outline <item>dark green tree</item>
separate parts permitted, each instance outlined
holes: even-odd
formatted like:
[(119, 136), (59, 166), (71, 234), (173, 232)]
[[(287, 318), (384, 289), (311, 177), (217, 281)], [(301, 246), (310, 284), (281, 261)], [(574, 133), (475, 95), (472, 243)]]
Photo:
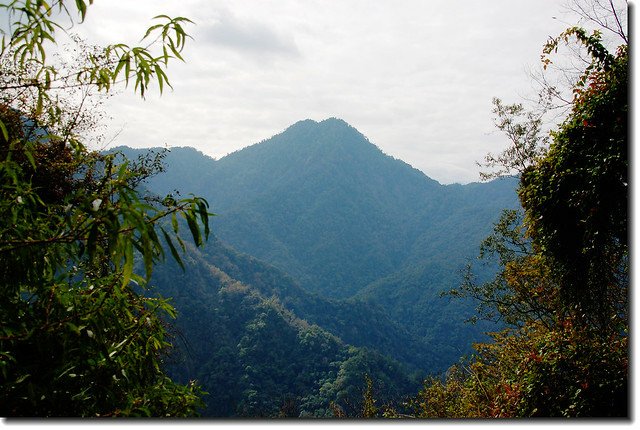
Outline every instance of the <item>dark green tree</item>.
[[(589, 33), (574, 26), (545, 45), (543, 59), (546, 66), (551, 61), (549, 57), (563, 40), (567, 44), (573, 38), (590, 53), (591, 61), (574, 87), (574, 98), (569, 116), (552, 134), (550, 148), (521, 163), (519, 196), (525, 213), (507, 211), (493, 233), (482, 245), (483, 255), (496, 255), (501, 269), (493, 281), (478, 285), (471, 276), (453, 295), (478, 299), (479, 317), (505, 321), (511, 328), (493, 335), (494, 342), (476, 345), (477, 354), (450, 371), (445, 380), (431, 379), (412, 403), (418, 417), (493, 417), (536, 416), (624, 417), (628, 415), (628, 182), (628, 99), (628, 48), (625, 43), (612, 54), (603, 46), (599, 32)], [(519, 109), (507, 114), (520, 114)]]
[(628, 279), (628, 150), (628, 46), (623, 44), (614, 55), (609, 53), (601, 43), (599, 32), (589, 35), (581, 28), (571, 28), (545, 46), (545, 54), (551, 53), (563, 38), (575, 37), (591, 53), (593, 60), (577, 84), (574, 92), (575, 98), (571, 115), (553, 134), (553, 143), (545, 157), (533, 168), (523, 171), (519, 193), (526, 215), (527, 230), (535, 245), (543, 253), (551, 258), (553, 271), (558, 280), (566, 306), (577, 306), (578, 314), (593, 324), (608, 326), (625, 305)]
[[(150, 83), (157, 82), (161, 90), (167, 82), (163, 68), (171, 57), (180, 57), (186, 34), (180, 25), (184, 18), (161, 17), (166, 23), (152, 26), (145, 36), (157, 35), (157, 45), (131, 48), (121, 44), (90, 52), (71, 74), (47, 57), (48, 48), (64, 30), (62, 19), (72, 19), (75, 12), (83, 20), (92, 1), (15, 1), (0, 6), (10, 18), (9, 30), (3, 30), (0, 57), (2, 67), (0, 115), (0, 415), (4, 416), (170, 416), (194, 414), (201, 403), (197, 384), (179, 385), (166, 376), (162, 367), (164, 355), (170, 347), (165, 320), (176, 312), (165, 299), (150, 296), (146, 284), (155, 263), (164, 258), (165, 248), (180, 263), (178, 231), (182, 217), (198, 246), (208, 235), (208, 205), (204, 199), (145, 198), (136, 186), (151, 172), (143, 165), (115, 161), (115, 155), (101, 155), (86, 148), (79, 124), (83, 104), (73, 107), (71, 94), (74, 88), (95, 89), (104, 93), (119, 81), (135, 80), (135, 90), (143, 96)], [(142, 273), (134, 269), (137, 258), (142, 262)], [(153, 46), (158, 47), (160, 55), (152, 55)]]

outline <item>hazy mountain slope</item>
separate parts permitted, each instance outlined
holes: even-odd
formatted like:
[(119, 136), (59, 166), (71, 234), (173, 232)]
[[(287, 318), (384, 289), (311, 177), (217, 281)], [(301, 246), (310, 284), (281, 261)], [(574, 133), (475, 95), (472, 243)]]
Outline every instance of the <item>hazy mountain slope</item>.
[[(297, 123), (278, 135), (215, 161), (189, 149), (175, 148), (167, 157), (167, 172), (150, 181), (149, 188), (164, 193), (177, 188), (206, 197), (219, 216), (212, 223), (219, 237), (241, 251), (273, 264), (299, 280), (304, 287), (329, 297), (349, 297), (376, 280), (427, 260), (445, 258), (460, 261), (475, 254), (480, 239), (486, 235), (502, 208), (515, 206), (515, 181), (443, 186), (402, 161), (387, 156), (355, 129), (337, 118), (319, 122), (308, 120)], [(186, 179), (191, 188), (182, 185)]]
[(225, 190), (235, 190), (229, 195), (211, 194), (211, 203), (222, 213), (217, 227), (221, 238), (241, 250), (276, 265), (298, 278), (306, 287), (330, 296), (346, 297), (368, 283), (390, 272), (402, 262), (408, 250), (404, 244), (415, 236), (412, 219), (430, 203), (426, 198), (428, 189), (438, 189), (439, 185), (405, 163), (386, 156), (353, 128), (338, 120), (329, 120), (319, 123), (308, 121), (298, 123), (272, 139), (230, 155), (218, 161), (218, 167), (209, 172), (210, 183), (228, 183)]
[(462, 275), (457, 263), (452, 260), (427, 262), (411, 268), (407, 268), (373, 283), (358, 293), (358, 298), (382, 306), (392, 318), (429, 346), (430, 353), (446, 366), (453, 364), (462, 356), (472, 352), (472, 344), (487, 339), (483, 333), (499, 330), (499, 326), (482, 321), (472, 325), (464, 322), (474, 314), (474, 303), (441, 295), (442, 291), (447, 291), (460, 285)]
[[(341, 120), (332, 119), (319, 122), (302, 120), (276, 136), (215, 161), (190, 148), (173, 148), (166, 158), (167, 172), (149, 180), (148, 187), (161, 195), (176, 189), (207, 197), (217, 215), (211, 222), (215, 235), (241, 252), (233, 254), (218, 242), (204, 250), (205, 260), (246, 285), (250, 285), (264, 297), (274, 297), (286, 308), (308, 322), (317, 324), (348, 343), (371, 348), (427, 371), (441, 370), (469, 351), (472, 342), (478, 341), (486, 327), (465, 325), (464, 321), (472, 312), (472, 305), (440, 297), (441, 292), (458, 286), (465, 263), (475, 258), (481, 240), (489, 234), (502, 209), (518, 205), (515, 193), (516, 180), (498, 180), (485, 184), (441, 185), (407, 164), (386, 155), (356, 130)], [(264, 264), (242, 254), (249, 254), (274, 266), (266, 270)], [(131, 157), (144, 151), (123, 149)]]
[(296, 281), (279, 270), (247, 255), (239, 253), (214, 238), (202, 249), (202, 259), (223, 271), (234, 279), (250, 286), (266, 298), (275, 297), (284, 307), (309, 323), (316, 324), (351, 345), (370, 348), (401, 362), (424, 371), (433, 371), (444, 367), (449, 363), (443, 363), (440, 357), (432, 352), (432, 345), (420, 341), (418, 336), (411, 335), (405, 326), (399, 324), (392, 320), (382, 306), (355, 299), (342, 300), (328, 299), (307, 291), (299, 286)]
[[(167, 364), (172, 375), (183, 381), (196, 379), (209, 394), (205, 398), (207, 405), (204, 416), (277, 416), (281, 414), (300, 416), (330, 416), (329, 403), (333, 401), (346, 406), (360, 400), (365, 374), (369, 374), (385, 386), (388, 399), (408, 393), (416, 389), (417, 380), (410, 378), (405, 368), (372, 350), (353, 347), (318, 326), (306, 322), (284, 307), (276, 297), (267, 297), (254, 287), (238, 281), (213, 264), (197, 250), (190, 248), (184, 259), (186, 271), (182, 272), (173, 261), (156, 267), (152, 282), (156, 287), (153, 292), (170, 298), (180, 314), (174, 323), (175, 342), (179, 349), (172, 354)], [(224, 259), (225, 250), (219, 246), (216, 259)], [(268, 272), (268, 268), (254, 270), (255, 274)], [(230, 260), (237, 259), (239, 255), (230, 255)]]

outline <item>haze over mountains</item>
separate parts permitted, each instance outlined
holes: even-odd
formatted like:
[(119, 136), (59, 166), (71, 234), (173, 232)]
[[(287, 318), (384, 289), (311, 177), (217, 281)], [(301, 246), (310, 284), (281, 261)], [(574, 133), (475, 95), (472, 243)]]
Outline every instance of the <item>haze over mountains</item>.
[(338, 118), (317, 122), (310, 120), (298, 122), (277, 136), (217, 160), (211, 159), (189, 148), (173, 148), (167, 159), (168, 171), (149, 181), (149, 187), (160, 194), (178, 190), (206, 197), (217, 216), (213, 222), (217, 236), (239, 250), (271, 263), (297, 278), (309, 289), (334, 297), (347, 297), (359, 291), (370, 283), (396, 271), (405, 264), (414, 265), (432, 257), (445, 241), (447, 251), (453, 246), (457, 254), (475, 255), (479, 240), (486, 235), (500, 210), (517, 204), (514, 192), (515, 181), (501, 180), (487, 184), (441, 185), (402, 161), (387, 156), (355, 129)]
[[(302, 120), (278, 135), (215, 161), (191, 148), (172, 148), (165, 158), (166, 171), (144, 184), (153, 192), (162, 195), (178, 190), (207, 198), (216, 217), (210, 220), (215, 237), (203, 250), (191, 249), (187, 272), (183, 275), (167, 267), (159, 269), (153, 279), (162, 295), (175, 297), (174, 304), (181, 315), (177, 323), (190, 344), (198, 344), (197, 359), (188, 359), (174, 371), (187, 378), (190, 368), (203, 380), (203, 370), (193, 368), (198, 362), (213, 370), (233, 363), (235, 376), (245, 383), (224, 390), (233, 393), (233, 407), (209, 409), (209, 415), (271, 413), (278, 407), (267, 400), (289, 395), (309, 414), (326, 414), (328, 402), (353, 392), (344, 387), (344, 364), (359, 354), (365, 363), (381, 363), (389, 358), (399, 366), (368, 366), (381, 380), (398, 381), (397, 391), (410, 386), (409, 378), (392, 378), (389, 373), (437, 372), (454, 363), (489, 327), (464, 324), (472, 312), (472, 304), (440, 297), (440, 293), (460, 285), (463, 266), (476, 257), (481, 240), (488, 235), (503, 209), (517, 207), (516, 180), (507, 179), (464, 185), (442, 185), (402, 161), (386, 155), (358, 131), (341, 120), (333, 118), (319, 122)], [(291, 347), (290, 356), (305, 372), (317, 372), (315, 379), (295, 384), (285, 380), (296, 373), (266, 376), (275, 371), (268, 366), (255, 371), (259, 354), (250, 361), (246, 344), (240, 342), (247, 334), (257, 324), (263, 328), (265, 339)], [(301, 348), (300, 340), (311, 325), (327, 351)], [(221, 298), (235, 296), (238, 320), (230, 324), (233, 308)], [(145, 151), (116, 147), (131, 159)], [(221, 373), (216, 371), (217, 382), (204, 389), (219, 391)], [(324, 384), (328, 384), (320, 398), (311, 399)], [(287, 363), (287, 357), (273, 357), (270, 361)], [(239, 365), (249, 360), (251, 371)], [(216, 404), (226, 403), (214, 394)], [(488, 272), (480, 267), (480, 277)], [(313, 367), (324, 362), (325, 368)]]

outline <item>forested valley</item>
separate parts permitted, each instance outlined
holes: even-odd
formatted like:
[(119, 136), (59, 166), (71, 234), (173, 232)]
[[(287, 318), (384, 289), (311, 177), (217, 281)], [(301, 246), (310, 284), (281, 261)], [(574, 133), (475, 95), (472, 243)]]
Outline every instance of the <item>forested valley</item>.
[(55, 2), (56, 16), (45, 2), (15, 1), (1, 7), (16, 19), (9, 33), (2, 29), (0, 123), (0, 414), (4, 417), (78, 417), (331, 418), (448, 418), (629, 417), (629, 252), (628, 39), (620, 23), (612, 30), (622, 42), (609, 49), (601, 32), (572, 27), (547, 41), (541, 51), (544, 69), (554, 67), (559, 48), (582, 48), (584, 64), (572, 83), (570, 100), (560, 102), (565, 117), (548, 132), (544, 116), (560, 107), (557, 87), (543, 85), (536, 111), (494, 98), (495, 125), (510, 145), (502, 153), (485, 157), (481, 182), (443, 185), (401, 160), (391, 157), (343, 119), (300, 120), (276, 135), (216, 160), (190, 147), (136, 149), (122, 145), (101, 151), (90, 150), (83, 136), (98, 122), (88, 94), (109, 94), (122, 83), (142, 97), (151, 85), (168, 88), (167, 63), (182, 59), (188, 18), (159, 16), (146, 33), (144, 48), (119, 45), (81, 50), (75, 64), (53, 65), (45, 49), (61, 29), (54, 19), (87, 14), (92, 2)]

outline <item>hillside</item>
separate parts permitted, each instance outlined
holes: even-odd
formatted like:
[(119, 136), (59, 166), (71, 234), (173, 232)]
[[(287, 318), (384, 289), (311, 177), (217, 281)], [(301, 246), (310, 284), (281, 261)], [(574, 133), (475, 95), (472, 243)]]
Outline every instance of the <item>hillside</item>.
[[(213, 239), (204, 253), (190, 247), (184, 260), (186, 271), (182, 271), (174, 262), (159, 266), (154, 274), (152, 293), (172, 298), (172, 303), (178, 311), (178, 319), (172, 323), (177, 349), (172, 352), (167, 363), (170, 374), (184, 383), (195, 378), (209, 394), (205, 398), (206, 408), (202, 414), (213, 417), (302, 416), (332, 416), (331, 401), (347, 411), (358, 406), (366, 375), (371, 375), (384, 390), (387, 401), (397, 400), (417, 389), (420, 379), (404, 365), (381, 354), (378, 350), (405, 355), (416, 352), (416, 348), (397, 348), (393, 343), (410, 337), (392, 325), (386, 328), (385, 321), (373, 320), (378, 315), (363, 304), (350, 307), (355, 312), (353, 321), (332, 321), (328, 331), (313, 321), (330, 322), (320, 316), (321, 310), (327, 315), (339, 315), (334, 304), (325, 300), (315, 300), (276, 270), (249, 257), (239, 254)], [(371, 332), (365, 330), (364, 324), (378, 326)], [(346, 319), (352, 314), (344, 313)]]
[(250, 286), (264, 297), (275, 298), (285, 308), (311, 324), (316, 324), (351, 345), (370, 348), (417, 369), (431, 369), (444, 365), (432, 353), (429, 345), (420, 341), (403, 326), (393, 321), (382, 306), (375, 305), (358, 299), (341, 300), (324, 298), (303, 288), (293, 279), (276, 268), (247, 255), (239, 253), (221, 242), (214, 237), (202, 250), (192, 250), (193, 253), (201, 253), (201, 260), (218, 268), (236, 280)]
[[(337, 118), (319, 122), (302, 120), (276, 136), (217, 160), (190, 148), (174, 148), (165, 156), (166, 172), (150, 179), (146, 186), (158, 195), (182, 190), (206, 197), (216, 215), (211, 224), (217, 239), (204, 250), (203, 261), (216, 265), (236, 279), (259, 290), (264, 297), (276, 297), (285, 308), (307, 322), (318, 325), (349, 344), (371, 348), (415, 368), (428, 372), (442, 371), (462, 355), (469, 353), (473, 342), (483, 339), (483, 333), (496, 327), (484, 325), (470, 326), (464, 322), (473, 313), (473, 304), (440, 297), (440, 292), (459, 286), (465, 264), (475, 258), (481, 240), (489, 234), (502, 209), (516, 206), (515, 180), (503, 180), (486, 183), (442, 185), (405, 163), (386, 155), (354, 128)], [(146, 151), (118, 148), (133, 159)], [(224, 244), (229, 244), (242, 254), (232, 254)]]
[[(149, 188), (162, 194), (178, 190), (206, 197), (217, 216), (213, 224), (218, 237), (238, 250), (270, 263), (291, 275), (308, 289), (328, 297), (345, 298), (354, 295), (371, 283), (395, 273), (404, 267), (441, 259), (459, 261), (474, 257), (480, 240), (487, 235), (502, 209), (517, 205), (514, 189), (516, 180), (496, 181), (484, 184), (442, 185), (402, 161), (386, 155), (359, 132), (342, 120), (330, 119), (319, 122), (308, 120), (296, 123), (280, 134), (215, 161), (190, 148), (173, 148), (166, 158), (167, 172), (150, 180)], [(126, 150), (131, 156), (141, 151)]]

